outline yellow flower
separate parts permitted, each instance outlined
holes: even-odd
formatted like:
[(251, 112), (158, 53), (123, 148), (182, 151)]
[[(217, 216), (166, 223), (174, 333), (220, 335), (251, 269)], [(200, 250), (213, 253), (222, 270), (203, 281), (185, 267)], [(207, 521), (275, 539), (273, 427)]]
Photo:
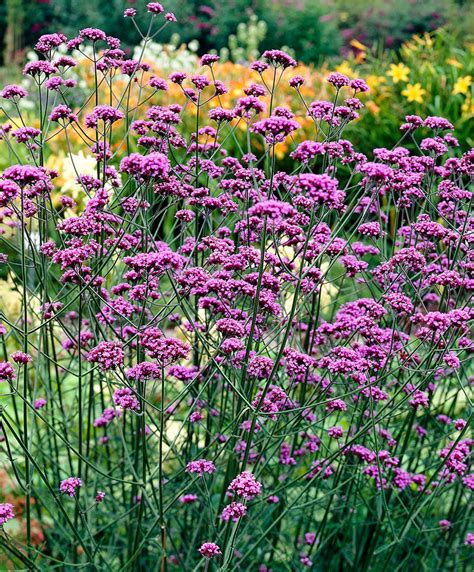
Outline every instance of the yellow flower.
[(474, 114), (474, 99), (470, 98), (466, 98), (461, 108), (463, 112), (463, 113), (470, 114)]
[(365, 77), (365, 80), (369, 87), (371, 91), (375, 90), (379, 87), (381, 83), (385, 83), (386, 82), (386, 78), (384, 76), (380, 76), (371, 74)]
[(458, 78), (454, 85), (452, 93), (455, 95), (458, 94), (462, 94), (466, 95), (467, 94), (472, 83), (472, 77), (469, 75), (465, 76), (463, 76)]
[(409, 102), (413, 102), (422, 103), (423, 101), (423, 97), (426, 93), (426, 90), (422, 88), (420, 83), (413, 84), (408, 84), (406, 88), (401, 92), (407, 99)]
[(2, 309), (5, 316), (11, 321), (17, 320), (21, 316), (22, 298), (22, 288), (19, 286), (16, 287), (11, 277), (8, 276), (7, 280), (0, 279), (0, 294), (2, 301)]
[(378, 115), (380, 111), (380, 108), (374, 101), (370, 100), (366, 102), (366, 108), (374, 115)]
[(335, 70), (336, 71), (349, 77), (349, 78), (353, 78), (355, 77), (355, 73), (350, 66), (347, 61), (344, 61), (336, 67)]
[(453, 58), (449, 58), (445, 60), (448, 65), (451, 65), (459, 69), (463, 67), (463, 65), (457, 60)]
[(428, 47), (432, 47), (433, 45), (433, 40), (431, 36), (427, 31), (424, 35), (425, 43)]
[(396, 65), (394, 64), (390, 64), (390, 68), (387, 74), (390, 77), (392, 77), (392, 79), (395, 84), (401, 81), (403, 82), (407, 82), (409, 78), (408, 74), (410, 73), (410, 69), (404, 63), (400, 63)]
[(367, 47), (359, 41), (357, 39), (353, 39), (350, 43), (351, 46), (359, 50), (363, 51), (367, 50)]

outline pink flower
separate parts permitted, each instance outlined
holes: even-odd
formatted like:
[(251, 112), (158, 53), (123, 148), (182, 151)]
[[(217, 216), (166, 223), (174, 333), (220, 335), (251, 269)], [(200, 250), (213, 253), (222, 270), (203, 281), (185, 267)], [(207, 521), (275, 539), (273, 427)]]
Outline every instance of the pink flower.
[(197, 501), (198, 498), (197, 495), (191, 494), (187, 494), (183, 495), (178, 499), (180, 503), (185, 504), (191, 504)]
[(450, 529), (452, 523), (448, 520), (444, 519), (439, 521), (439, 525), (443, 532), (444, 532)]
[(216, 544), (212, 542), (207, 542), (202, 544), (200, 548), (198, 550), (201, 555), (202, 556), (206, 558), (212, 558), (214, 557), (222, 554), (220, 547)]
[(106, 371), (123, 365), (124, 359), (124, 354), (121, 342), (107, 342), (105, 341), (100, 343), (90, 351), (87, 357), (88, 361), (94, 363), (98, 363), (101, 370)]
[(241, 518), (245, 516), (247, 511), (247, 507), (241, 503), (233, 502), (225, 507), (221, 515), (221, 519), (226, 522), (230, 520), (237, 522)]
[(164, 10), (163, 6), (160, 3), (156, 2), (151, 2), (147, 4), (147, 11), (153, 14), (158, 14), (163, 12)]
[(342, 438), (344, 433), (342, 427), (338, 426), (335, 426), (328, 429), (328, 434), (331, 438), (338, 439)]
[(16, 363), (20, 365), (25, 365), (32, 361), (32, 356), (26, 353), (20, 351), (16, 351), (11, 354), (11, 359)]
[(1, 362), (0, 363), (0, 382), (7, 381), (12, 381), (16, 378), (16, 374), (14, 369), (11, 363), (3, 361)]
[(229, 491), (232, 491), (239, 496), (247, 500), (252, 500), (255, 496), (259, 495), (262, 489), (262, 484), (256, 480), (253, 474), (247, 471), (244, 471), (234, 479), (233, 479), (228, 488)]
[(75, 497), (78, 489), (83, 486), (82, 480), (77, 477), (69, 477), (60, 482), (60, 492), (67, 495), (71, 497)]
[(34, 405), (35, 410), (39, 410), (45, 407), (47, 403), (46, 399), (42, 398), (39, 398), (35, 400)]
[(203, 476), (205, 473), (210, 474), (214, 473), (216, 469), (215, 465), (210, 461), (203, 459), (198, 460), (189, 462), (186, 467), (186, 472), (198, 474), (199, 476)]
[(8, 521), (14, 518), (14, 508), (12, 504), (8, 503), (0, 503), (0, 527), (2, 526)]
[(116, 406), (120, 407), (125, 410), (140, 411), (140, 404), (132, 389), (125, 387), (123, 388), (116, 389), (113, 395), (113, 401)]

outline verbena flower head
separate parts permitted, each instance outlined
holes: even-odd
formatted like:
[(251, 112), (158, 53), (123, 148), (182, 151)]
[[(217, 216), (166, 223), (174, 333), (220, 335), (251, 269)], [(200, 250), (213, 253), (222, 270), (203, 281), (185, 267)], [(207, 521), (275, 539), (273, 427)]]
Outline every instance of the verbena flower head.
[(2, 361), (0, 363), (0, 382), (8, 381), (12, 381), (16, 379), (16, 375), (15, 370), (13, 366), (10, 362)]
[(97, 128), (99, 120), (107, 124), (111, 124), (124, 118), (124, 113), (121, 111), (111, 106), (107, 105), (100, 105), (96, 106), (92, 112), (86, 116), (85, 123), (86, 127), (93, 128)]
[(295, 67), (297, 64), (296, 60), (295, 60), (285, 52), (281, 50), (266, 50), (262, 55), (266, 60), (276, 66), (281, 66), (284, 68), (291, 67)]
[(156, 2), (151, 2), (147, 4), (147, 11), (153, 14), (159, 14), (163, 12), (164, 10), (163, 6), (160, 3)]
[(241, 518), (245, 516), (247, 511), (247, 507), (241, 503), (233, 502), (225, 507), (221, 515), (221, 519), (225, 522), (231, 521), (236, 522)]
[(14, 507), (12, 504), (8, 503), (0, 503), (0, 526), (2, 526), (8, 521), (13, 519), (14, 517)]
[(198, 550), (201, 555), (202, 556), (209, 559), (222, 554), (220, 547), (216, 544), (212, 542), (204, 542)]
[(64, 34), (56, 33), (51, 34), (46, 34), (41, 36), (35, 46), (35, 50), (43, 54), (47, 54), (64, 43), (68, 40)]
[(104, 341), (99, 343), (95, 348), (91, 349), (87, 357), (88, 361), (93, 363), (97, 363), (102, 371), (106, 371), (122, 365), (124, 361), (124, 352), (122, 348), (122, 344), (119, 342), (108, 342)]
[(81, 488), (83, 484), (81, 479), (77, 477), (69, 477), (60, 482), (60, 492), (67, 495), (71, 497), (75, 497), (79, 488)]
[(21, 86), (17, 85), (6, 85), (0, 93), (0, 96), (5, 99), (9, 99), (17, 101), (28, 96), (28, 91)]
[(345, 86), (349, 86), (350, 82), (349, 78), (345, 75), (341, 73), (337, 72), (333, 72), (328, 75), (327, 80), (331, 84), (338, 89), (339, 89)]
[(46, 78), (57, 72), (56, 67), (50, 63), (44, 60), (37, 60), (39, 61), (28, 62), (23, 69), (23, 75), (30, 75), (34, 77), (41, 77)]
[(256, 480), (253, 474), (248, 471), (244, 471), (233, 480), (231, 482), (229, 486), (229, 490), (234, 492), (238, 496), (243, 498), (247, 500), (252, 500), (255, 496), (259, 495), (262, 489), (262, 484)]
[(189, 462), (186, 467), (186, 472), (198, 474), (200, 476), (206, 474), (211, 474), (215, 472), (216, 468), (213, 462), (202, 459), (197, 460)]

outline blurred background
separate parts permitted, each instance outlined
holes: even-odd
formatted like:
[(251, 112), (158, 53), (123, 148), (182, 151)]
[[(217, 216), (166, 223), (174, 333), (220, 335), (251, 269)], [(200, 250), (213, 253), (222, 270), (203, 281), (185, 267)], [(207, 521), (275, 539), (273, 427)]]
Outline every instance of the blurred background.
[[(199, 54), (211, 51), (221, 55), (220, 79), (231, 88), (230, 98), (234, 100), (243, 94), (241, 89), (249, 78), (246, 65), (268, 48), (285, 49), (302, 64), (296, 72), (305, 77), (305, 97), (316, 99), (324, 97), (324, 75), (335, 70), (352, 77), (364, 77), (372, 91), (365, 101), (365, 121), (356, 122), (354, 140), (362, 150), (391, 143), (405, 115), (411, 113), (446, 116), (454, 123), (459, 136), (465, 144), (474, 145), (474, 113), (473, 83), (474, 71), (474, 0), (163, 0), (164, 9), (175, 13), (179, 22), (170, 25), (145, 49), (144, 57), (154, 72), (164, 77), (172, 71), (197, 71)], [(128, 57), (141, 56), (140, 35), (130, 21), (123, 18), (124, 9), (134, 7), (138, 10), (137, 23), (145, 29), (147, 17), (144, 0), (2, 0), (0, 4), (0, 31), (1, 41), (0, 80), (2, 84), (21, 81), (21, 65), (37, 57), (32, 49), (38, 37), (44, 33), (61, 32), (72, 38), (83, 27), (97, 27), (120, 39)], [(292, 99), (291, 89), (287, 87), (287, 98)]]
[[(452, 33), (452, 41), (461, 43), (474, 33), (474, 2), (470, 0), (206, 0), (169, 0), (164, 2), (165, 10), (174, 12), (178, 18), (179, 41), (183, 43), (199, 41), (199, 51), (205, 52), (211, 49), (228, 51), (235, 58), (241, 56), (235, 48), (253, 48), (260, 50), (290, 45), (297, 59), (306, 63), (318, 64), (326, 58), (348, 55), (355, 50), (352, 41), (356, 40), (371, 48), (396, 50), (415, 34), (421, 35), (443, 28)], [(80, 0), (1, 0), (0, 33), (3, 48), (2, 63), (21, 62), (28, 47), (34, 44), (39, 35), (58, 30), (68, 35), (75, 35), (78, 29), (89, 26), (98, 27), (115, 36), (123, 36), (123, 10), (128, 7), (141, 8), (143, 3), (132, 0)], [(121, 39), (124, 45), (131, 49), (139, 42), (138, 32), (130, 27)], [(168, 43), (176, 29), (169, 27), (162, 35), (161, 40)]]

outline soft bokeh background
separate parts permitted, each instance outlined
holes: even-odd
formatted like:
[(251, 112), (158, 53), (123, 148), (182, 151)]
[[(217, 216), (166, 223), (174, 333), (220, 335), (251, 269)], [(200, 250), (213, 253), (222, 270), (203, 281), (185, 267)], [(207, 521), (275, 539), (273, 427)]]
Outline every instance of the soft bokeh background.
[[(353, 52), (352, 40), (357, 40), (371, 47), (397, 49), (414, 34), (422, 35), (442, 27), (452, 32), (452, 41), (460, 43), (472, 33), (474, 6), (472, 0), (227, 0), (170, 0), (163, 3), (166, 10), (175, 12), (179, 23), (180, 41), (187, 43), (197, 39), (201, 51), (229, 49), (234, 43), (233, 35), (239, 38), (243, 48), (248, 41), (255, 48), (265, 49), (287, 45), (294, 49), (296, 58), (308, 64), (317, 64), (326, 59)], [(108, 34), (120, 37), (123, 33), (123, 9), (140, 5), (137, 0), (84, 0), (80, 2), (69, 0), (5, 0), (1, 3), (0, 28), (4, 47), (3, 62), (21, 61), (27, 48), (33, 45), (38, 35), (56, 30), (69, 35), (77, 33), (78, 28), (90, 26), (103, 28)], [(133, 30), (127, 30), (126, 36), (120, 39), (131, 49), (139, 42), (139, 34)], [(250, 39), (242, 25), (249, 23), (253, 15), (257, 17), (260, 36), (252, 32)], [(161, 38), (168, 42), (176, 29), (169, 27)]]
[[(178, 23), (167, 27), (146, 51), (145, 58), (152, 66), (154, 72), (164, 76), (173, 70), (188, 71), (196, 68), (198, 55), (211, 51), (219, 53), (224, 64), (219, 78), (231, 86), (231, 97), (238, 98), (248, 76), (244, 65), (269, 48), (287, 49), (302, 65), (297, 71), (306, 78), (306, 97), (321, 97), (321, 79), (328, 70), (338, 70), (350, 76), (363, 76), (371, 87), (371, 94), (367, 97), (365, 114), (354, 130), (355, 141), (363, 152), (375, 146), (394, 144), (393, 135), (407, 113), (447, 116), (454, 123), (458, 134), (469, 145), (473, 145), (474, 4), (471, 0), (207, 0), (164, 0), (164, 8), (177, 14)], [(130, 56), (139, 49), (140, 36), (130, 22), (124, 22), (123, 9), (140, 5), (136, 0), (84, 0), (80, 2), (69, 0), (3, 0), (0, 11), (0, 33), (2, 44), (0, 82), (19, 82), (21, 65), (35, 57), (32, 47), (41, 34), (58, 31), (73, 37), (81, 27), (101, 27), (110, 35), (119, 37)], [(377, 132), (377, 143), (372, 139)]]

